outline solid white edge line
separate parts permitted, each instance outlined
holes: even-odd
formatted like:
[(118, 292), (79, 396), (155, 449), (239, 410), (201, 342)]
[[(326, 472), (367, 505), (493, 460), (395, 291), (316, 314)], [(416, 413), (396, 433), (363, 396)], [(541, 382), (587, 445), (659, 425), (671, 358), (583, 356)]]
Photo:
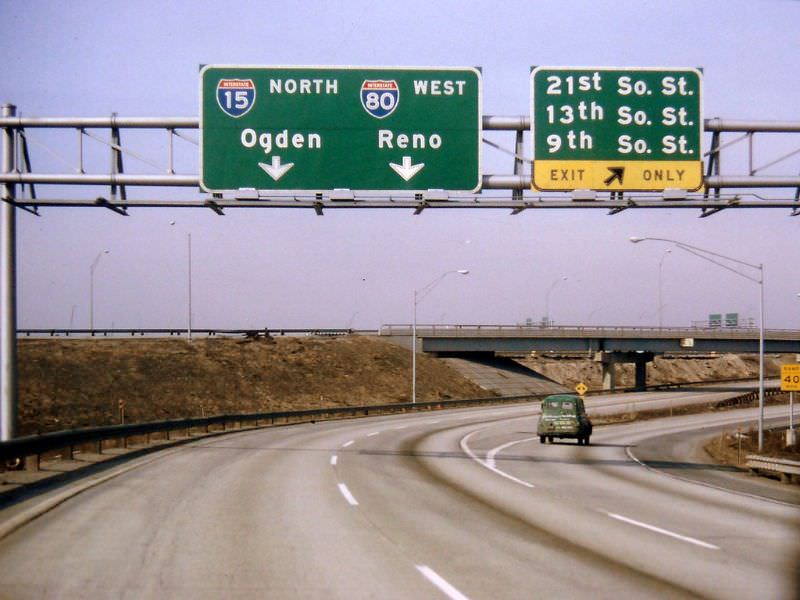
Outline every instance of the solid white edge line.
[(343, 449), (344, 448), (351, 446), (354, 442), (354, 440), (350, 440), (342, 445)]
[(463, 451), (480, 465), (497, 474), (517, 484), (530, 488), (534, 488), (534, 485), (525, 481), (521, 480), (490, 465), (485, 461), (476, 456), (469, 447), (467, 441), (471, 436), (480, 430), (476, 430), (467, 435), (461, 440), (460, 445)]
[(353, 506), (359, 506), (357, 501), (344, 483), (338, 483), (338, 487), (340, 492), (344, 497), (349, 504)]
[(463, 594), (429, 567), (425, 565), (415, 565), (419, 572), (441, 591), (452, 600), (469, 600), (468, 597)]
[(723, 486), (679, 476), (673, 473), (670, 473), (658, 468), (648, 465), (633, 454), (630, 446), (626, 446), (626, 453), (631, 459), (647, 470), (658, 475), (671, 478), (675, 480), (725, 492), (765, 502), (786, 506), (795, 507), (796, 505), (791, 503), (739, 490), (733, 489)]
[(644, 523), (613, 513), (606, 513), (609, 517), (640, 527), (690, 543), (709, 549), (719, 550), (720, 547), (697, 539), (675, 533), (655, 526)]
[(338, 456), (334, 454), (334, 455), (331, 456), (330, 463), (332, 466), (336, 466), (338, 462)]

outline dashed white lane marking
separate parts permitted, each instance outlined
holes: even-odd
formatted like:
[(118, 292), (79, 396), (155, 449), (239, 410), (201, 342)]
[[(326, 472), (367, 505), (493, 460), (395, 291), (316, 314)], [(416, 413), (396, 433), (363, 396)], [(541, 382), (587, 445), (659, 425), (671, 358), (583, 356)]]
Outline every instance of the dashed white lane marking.
[(338, 486), (339, 490), (349, 504), (353, 506), (358, 506), (358, 503), (347, 487), (344, 483), (339, 483)]
[(338, 456), (336, 455), (332, 455), (330, 460), (330, 464), (333, 466), (336, 466), (338, 462)]
[(354, 445), (354, 440), (350, 440), (342, 445), (343, 449), (344, 448), (351, 446), (353, 443)]
[(372, 437), (376, 436), (380, 434), (380, 431), (374, 431), (376, 432), (372, 432), (368, 434), (367, 433), (367, 437)]
[(409, 426), (405, 425), (401, 425), (403, 426), (398, 426), (394, 428), (397, 430), (402, 430), (407, 428)]
[(476, 456), (469, 446), (468, 441), (470, 437), (480, 430), (476, 430), (467, 435), (461, 440), (460, 445), (464, 452), (479, 464), (483, 466), (496, 474), (508, 479), (513, 482), (528, 488), (534, 488), (534, 485), (525, 481), (519, 479), (498, 469), (494, 466)]
[(468, 597), (463, 594), (429, 567), (425, 565), (417, 565), (416, 567), (420, 572), (424, 576), (434, 585), (448, 597), (452, 600), (468, 600)]
[(621, 515), (611, 513), (607, 513), (608, 516), (617, 520), (668, 536), (696, 545), (706, 548), (716, 550), (720, 549), (718, 546), (693, 538), (675, 533), (658, 527), (630, 519)]

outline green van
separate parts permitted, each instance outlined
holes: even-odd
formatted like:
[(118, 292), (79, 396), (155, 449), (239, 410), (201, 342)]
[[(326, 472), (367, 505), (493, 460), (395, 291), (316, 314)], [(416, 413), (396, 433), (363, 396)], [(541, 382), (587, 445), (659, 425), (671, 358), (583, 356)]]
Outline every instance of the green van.
[(552, 443), (554, 438), (572, 438), (577, 439), (579, 445), (589, 445), (590, 438), (592, 431), (592, 424), (586, 413), (583, 400), (580, 396), (568, 394), (547, 396), (541, 403), (541, 415), (538, 423), (537, 432), (541, 443), (548, 441)]

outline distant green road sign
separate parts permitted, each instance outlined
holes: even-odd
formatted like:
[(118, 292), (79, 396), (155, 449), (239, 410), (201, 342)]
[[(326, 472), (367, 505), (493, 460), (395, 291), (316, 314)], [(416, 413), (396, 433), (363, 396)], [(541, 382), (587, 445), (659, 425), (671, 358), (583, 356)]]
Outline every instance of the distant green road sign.
[(201, 69), (201, 188), (212, 193), (239, 189), (313, 191), (337, 189), (419, 191), (433, 189), (478, 192), (481, 185), (480, 151), (481, 137), (481, 72), (472, 68), (435, 68), (223, 66), (211, 65)]
[(531, 115), (534, 162), (532, 188), (540, 190), (658, 191), (670, 188), (696, 190), (702, 186), (702, 76), (699, 70), (688, 68), (591, 68), (537, 67), (531, 71)]

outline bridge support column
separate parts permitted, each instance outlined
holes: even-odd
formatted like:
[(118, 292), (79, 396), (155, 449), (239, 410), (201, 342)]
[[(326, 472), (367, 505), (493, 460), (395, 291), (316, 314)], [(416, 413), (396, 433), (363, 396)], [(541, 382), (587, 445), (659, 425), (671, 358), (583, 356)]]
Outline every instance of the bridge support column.
[(642, 391), (646, 389), (646, 372), (647, 362), (653, 361), (653, 355), (650, 353), (649, 358), (639, 359), (635, 360), (635, 387), (637, 391)]
[(613, 353), (599, 352), (595, 356), (595, 361), (601, 363), (602, 371), (602, 390), (616, 390), (616, 371), (615, 367), (616, 361)]
[(616, 390), (616, 371), (615, 367), (617, 363), (635, 363), (635, 390), (644, 390), (646, 387), (646, 369), (647, 363), (652, 361), (654, 357), (653, 352), (603, 352), (595, 353), (594, 361), (602, 363), (602, 368), (603, 390)]

